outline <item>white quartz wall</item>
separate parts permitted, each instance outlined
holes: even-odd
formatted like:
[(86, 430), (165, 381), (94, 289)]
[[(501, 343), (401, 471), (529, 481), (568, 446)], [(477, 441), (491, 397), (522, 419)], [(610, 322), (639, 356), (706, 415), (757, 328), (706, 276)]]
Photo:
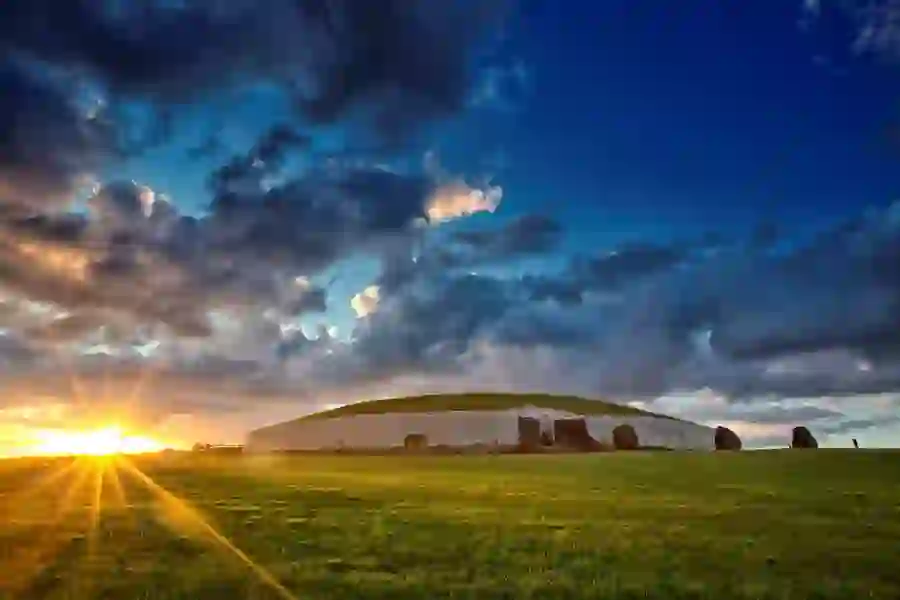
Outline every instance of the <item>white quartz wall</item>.
[(407, 435), (413, 433), (426, 435), (430, 445), (462, 446), (483, 443), (515, 444), (518, 439), (518, 426), (517, 415), (506, 412), (487, 412), (450, 411), (437, 413), (399, 413), (375, 415), (359, 415), (329, 419), (316, 419), (283, 424), (251, 432), (247, 442), (247, 451), (267, 451), (279, 449), (309, 450), (340, 447), (379, 448), (402, 446)]
[[(314, 450), (344, 447), (353, 448), (384, 448), (402, 445), (406, 435), (413, 433), (425, 434), (430, 445), (465, 446), (475, 444), (515, 444), (518, 440), (518, 416), (527, 416), (542, 420), (542, 426), (557, 418), (580, 418), (579, 415), (555, 411), (522, 409), (510, 411), (454, 411), (434, 413), (400, 413), (373, 415), (359, 415), (329, 419), (317, 419), (280, 424), (254, 431), (248, 436), (246, 448), (250, 452), (264, 452), (276, 450)], [(661, 446), (677, 449), (713, 449), (714, 431), (710, 428), (686, 422), (649, 416), (624, 417), (604, 416), (586, 417), (589, 432), (595, 439), (611, 442), (613, 428), (622, 423), (632, 424), (642, 445)]]
[(594, 439), (611, 443), (613, 429), (620, 424), (629, 424), (634, 427), (642, 446), (656, 446), (677, 449), (706, 450), (714, 449), (714, 429), (689, 422), (651, 416), (592, 416), (586, 418), (589, 433)]

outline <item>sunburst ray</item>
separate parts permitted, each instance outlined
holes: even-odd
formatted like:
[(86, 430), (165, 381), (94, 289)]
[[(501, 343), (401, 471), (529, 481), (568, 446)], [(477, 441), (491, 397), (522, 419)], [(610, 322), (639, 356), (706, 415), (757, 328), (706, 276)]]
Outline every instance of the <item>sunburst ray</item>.
[(216, 546), (241, 563), (265, 584), (285, 600), (296, 600), (298, 599), (264, 568), (253, 561), (248, 555), (238, 548), (226, 537), (214, 528), (202, 515), (199, 511), (158, 484), (131, 462), (123, 458), (121, 465), (128, 473), (147, 488), (160, 502), (171, 523), (184, 529), (181, 533), (191, 533), (198, 534), (200, 538)]
[[(78, 495), (84, 492), (90, 471), (89, 462), (82, 458), (77, 458), (64, 471), (71, 478), (60, 489), (61, 493), (57, 496), (45, 494), (19, 506), (19, 518), (48, 515), (44, 503), (48, 501), (52, 504), (49, 519), (41, 520), (41, 535), (33, 537), (16, 548), (16, 552), (7, 560), (0, 562), (0, 574), (4, 575), (0, 589), (8, 589), (15, 592), (25, 589), (47, 566), (48, 562), (54, 560), (68, 540), (65, 535), (65, 520), (73, 511)], [(47, 484), (42, 489), (46, 492)]]

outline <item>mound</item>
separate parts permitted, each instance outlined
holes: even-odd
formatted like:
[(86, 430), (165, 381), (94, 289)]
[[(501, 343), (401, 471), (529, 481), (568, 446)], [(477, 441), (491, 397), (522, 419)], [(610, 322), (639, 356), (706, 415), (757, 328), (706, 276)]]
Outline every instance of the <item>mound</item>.
[[(251, 453), (297, 449), (331, 451), (337, 448), (375, 449), (394, 448), (418, 449), (422, 446), (509, 448), (530, 451), (593, 451), (611, 448), (598, 440), (616, 440), (616, 447), (638, 448), (638, 433), (644, 445), (674, 448), (692, 448), (713, 449), (713, 430), (704, 426), (614, 403), (574, 397), (527, 394), (449, 394), (380, 400), (357, 403), (256, 429), (248, 433), (247, 444)], [(426, 442), (418, 438), (404, 438), (416, 434), (425, 436)], [(613, 428), (620, 428), (615, 436)]]
[(672, 417), (602, 400), (587, 399), (573, 396), (561, 396), (538, 394), (512, 394), (471, 393), (467, 394), (439, 394), (365, 401), (307, 415), (296, 420), (329, 419), (356, 415), (402, 413), (430, 413), (456, 411), (494, 411), (530, 407), (594, 416), (649, 416), (677, 420)]

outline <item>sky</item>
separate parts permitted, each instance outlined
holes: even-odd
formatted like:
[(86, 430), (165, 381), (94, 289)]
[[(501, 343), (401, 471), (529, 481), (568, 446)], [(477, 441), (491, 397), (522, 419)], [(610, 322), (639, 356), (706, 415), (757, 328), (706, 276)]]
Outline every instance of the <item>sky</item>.
[(630, 404), (737, 431), (751, 447), (786, 446), (793, 426), (806, 424), (825, 446), (898, 446), (900, 440), (900, 1), (790, 0), (674, 3), (647, 0), (565, 3), (542, 0), (369, 0), (148, 0), (128, 4), (109, 0), (8, 0), (0, 4), (0, 455), (24, 454), (41, 431), (118, 423), (178, 445), (239, 441), (249, 429), (340, 404), (399, 395), (456, 391), (498, 391), (576, 394)]

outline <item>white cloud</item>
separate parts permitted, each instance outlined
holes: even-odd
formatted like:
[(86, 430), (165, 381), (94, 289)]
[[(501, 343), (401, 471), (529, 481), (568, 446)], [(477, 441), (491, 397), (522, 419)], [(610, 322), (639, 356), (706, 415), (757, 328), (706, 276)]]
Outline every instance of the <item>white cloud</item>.
[(358, 294), (352, 297), (350, 303), (358, 318), (362, 318), (374, 312), (377, 308), (380, 298), (379, 287), (376, 285), (371, 285)]

